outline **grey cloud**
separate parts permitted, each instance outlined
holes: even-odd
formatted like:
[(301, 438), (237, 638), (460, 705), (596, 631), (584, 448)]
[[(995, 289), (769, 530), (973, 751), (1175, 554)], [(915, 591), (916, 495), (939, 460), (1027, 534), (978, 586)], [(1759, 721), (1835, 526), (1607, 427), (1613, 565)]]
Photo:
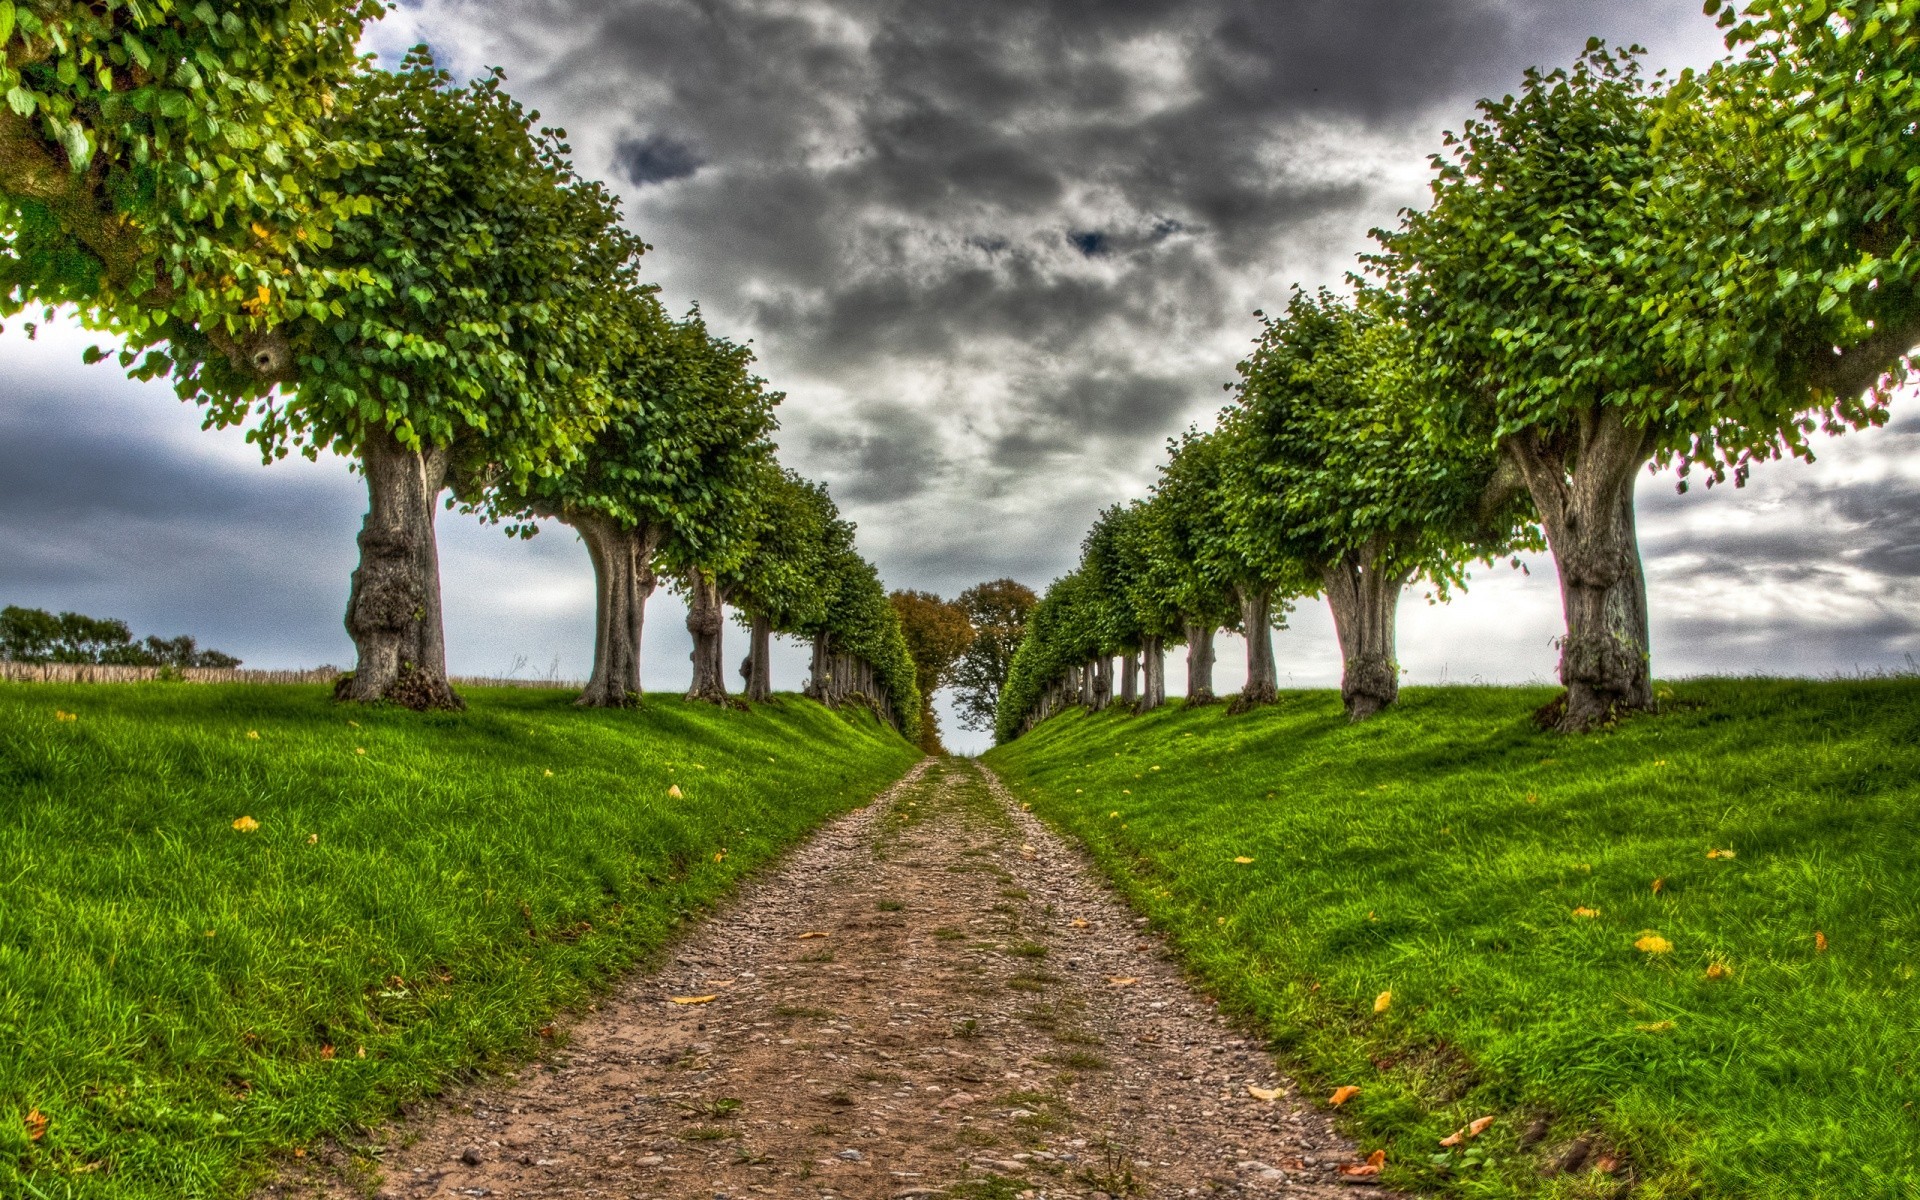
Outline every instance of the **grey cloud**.
[(613, 165), (616, 172), (635, 186), (662, 183), (692, 176), (705, 161), (692, 146), (663, 134), (656, 133), (641, 137), (630, 137), (619, 142), (615, 148)]

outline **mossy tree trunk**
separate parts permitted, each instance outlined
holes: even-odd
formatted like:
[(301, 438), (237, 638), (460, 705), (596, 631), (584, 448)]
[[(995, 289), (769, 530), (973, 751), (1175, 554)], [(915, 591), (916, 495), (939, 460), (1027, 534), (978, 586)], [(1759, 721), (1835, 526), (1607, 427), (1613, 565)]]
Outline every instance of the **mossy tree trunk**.
[(689, 608), (686, 625), (693, 640), (692, 654), (693, 678), (686, 699), (726, 705), (729, 699), (725, 681), (724, 648), (724, 597), (717, 581), (696, 569), (688, 575)]
[(1349, 551), (1324, 571), (1323, 580), (1343, 657), (1342, 699), (1350, 720), (1364, 720), (1396, 702), (1400, 688), (1395, 646), (1397, 603), (1411, 573), (1387, 567), (1384, 539), (1376, 539), (1363, 548)]
[(641, 655), (646, 605), (657, 582), (650, 565), (660, 535), (652, 526), (631, 527), (598, 513), (569, 512), (561, 517), (579, 533), (588, 550), (596, 576), (596, 636), (593, 672), (577, 704), (588, 707), (628, 707), (639, 703), (642, 694)]
[(444, 447), (409, 448), (385, 431), (369, 436), (360, 454), (370, 505), (358, 538), (360, 562), (353, 574), (345, 625), (358, 651), (355, 671), (336, 686), (337, 699), (360, 702), (391, 701), (418, 710), (464, 708), (447, 677), (435, 520), (450, 456)]
[(1216, 629), (1213, 625), (1197, 624), (1188, 626), (1187, 631), (1188, 660), (1187, 701), (1189, 705), (1211, 704), (1216, 698), (1213, 681)]
[(1566, 630), (1561, 642), (1560, 674), (1568, 694), (1557, 726), (1565, 732), (1585, 732), (1608, 724), (1622, 714), (1651, 708), (1650, 640), (1645, 582), (1637, 541), (1633, 494), (1640, 471), (1650, 459), (1653, 440), (1647, 431), (1629, 427), (1614, 406), (1595, 405), (1570, 429), (1550, 434), (1532, 430), (1509, 439), (1504, 446), (1523, 476), (1547, 536), (1561, 584)]

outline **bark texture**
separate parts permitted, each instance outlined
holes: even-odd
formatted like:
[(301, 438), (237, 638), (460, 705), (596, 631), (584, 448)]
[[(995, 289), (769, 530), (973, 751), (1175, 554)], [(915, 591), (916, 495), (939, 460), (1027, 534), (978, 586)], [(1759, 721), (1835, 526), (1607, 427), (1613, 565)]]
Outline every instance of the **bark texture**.
[(1250, 708), (1275, 702), (1277, 698), (1277, 672), (1273, 649), (1271, 624), (1272, 612), (1271, 592), (1265, 589), (1237, 589), (1247, 650), (1247, 678), (1245, 686), (1233, 705), (1235, 711), (1244, 711)]
[(1138, 709), (1140, 662), (1138, 653), (1129, 652), (1122, 656), (1121, 686), (1120, 700), (1130, 708)]
[(1638, 548), (1633, 500), (1638, 474), (1652, 454), (1652, 440), (1645, 431), (1628, 427), (1613, 406), (1597, 406), (1569, 431), (1548, 435), (1531, 432), (1509, 439), (1504, 446), (1522, 474), (1544, 527), (1560, 580), (1567, 629), (1561, 643), (1560, 673), (1567, 692), (1555, 724), (1565, 732), (1585, 732), (1608, 724), (1625, 713), (1651, 708), (1650, 642), (1644, 577)]
[(1157, 636), (1143, 637), (1141, 654), (1143, 683), (1142, 693), (1138, 708), (1140, 712), (1152, 711), (1164, 705), (1166, 697), (1165, 688), (1165, 661), (1163, 640)]
[(693, 648), (690, 656), (693, 666), (693, 678), (686, 699), (726, 705), (729, 701), (725, 678), (724, 653), (724, 598), (717, 582), (697, 570), (688, 576), (689, 609), (686, 623), (693, 640)]
[(593, 672), (577, 704), (588, 707), (630, 707), (641, 702), (641, 652), (646, 604), (656, 584), (650, 563), (660, 534), (650, 526), (632, 528), (602, 514), (570, 512), (561, 517), (579, 533), (588, 550), (596, 576), (596, 636)]
[(1364, 720), (1398, 701), (1399, 684), (1395, 632), (1398, 599), (1410, 575), (1384, 566), (1385, 548), (1378, 540), (1363, 548), (1346, 553), (1322, 574), (1343, 657), (1342, 699), (1348, 716), (1353, 721)]
[(808, 696), (831, 707), (839, 707), (850, 703), (870, 706), (884, 722), (898, 729), (900, 724), (888, 689), (883, 686), (871, 664), (834, 646), (828, 633), (819, 633), (814, 637), (811, 675), (803, 691)]
[(1096, 712), (1105, 710), (1110, 704), (1113, 697), (1113, 658), (1103, 655), (1094, 661), (1092, 672), (1092, 681), (1093, 691), (1091, 709)]
[(449, 456), (442, 447), (411, 451), (385, 432), (369, 438), (360, 456), (369, 496), (369, 509), (358, 538), (361, 562), (353, 573), (345, 623), (358, 651), (356, 669), (336, 685), (336, 699), (360, 702), (391, 701), (416, 710), (464, 708), (447, 679), (435, 519)]
[(1215, 627), (1208, 625), (1192, 625), (1187, 628), (1188, 662), (1187, 700), (1189, 705), (1200, 705), (1212, 703), (1216, 700), (1213, 684), (1213, 675), (1215, 660)]
[(770, 658), (772, 627), (770, 619), (763, 614), (755, 613), (752, 618), (749, 654), (742, 667), (747, 699), (752, 702), (763, 703), (770, 701), (773, 695)]

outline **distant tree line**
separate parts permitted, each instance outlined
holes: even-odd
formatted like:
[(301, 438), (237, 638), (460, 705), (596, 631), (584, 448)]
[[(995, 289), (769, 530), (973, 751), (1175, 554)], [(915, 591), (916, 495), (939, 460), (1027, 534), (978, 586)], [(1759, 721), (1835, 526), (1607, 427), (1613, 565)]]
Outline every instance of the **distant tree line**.
[(52, 613), (45, 610), (10, 606), (0, 610), (0, 660), (32, 664), (103, 664), (152, 667), (232, 669), (241, 665), (240, 659), (213, 649), (200, 649), (192, 636), (182, 635), (172, 638), (150, 636), (136, 642), (127, 623), (116, 619), (95, 618), (72, 612)]
[(914, 737), (924, 708), (897, 615), (826, 490), (778, 466), (771, 437), (781, 396), (755, 374), (750, 350), (710, 331), (697, 309), (675, 318), (640, 272), (645, 243), (621, 223), (617, 197), (576, 173), (565, 136), (511, 99), (500, 71), (463, 84), (438, 68), (422, 47), (388, 70), (358, 54), (363, 29), (385, 12), (381, 0), (254, 0), (240, 4), (30, 3), (0, 4), (0, 233), (0, 307), (6, 315), (72, 304), (86, 324), (119, 339), (118, 363), (138, 379), (166, 379), (216, 427), (241, 427), (267, 461), (333, 450), (353, 460), (369, 492), (345, 622), (358, 656), (336, 693), (344, 701), (390, 701), (421, 709), (461, 707), (447, 676), (435, 516), (453, 507), (530, 537), (544, 517), (574, 529), (593, 561), (597, 590), (594, 670), (581, 704), (619, 707), (637, 702), (644, 604), (661, 581), (687, 598), (694, 645), (691, 697), (730, 704), (722, 646), (728, 606), (751, 633), (746, 696), (769, 700), (768, 647), (775, 632), (810, 640), (815, 654), (809, 692), (830, 703), (866, 702)]
[(1246, 637), (1248, 680), (1237, 707), (1271, 703), (1277, 685), (1271, 633), (1302, 600), (1327, 599), (1344, 659), (1343, 702), (1356, 721), (1395, 703), (1399, 690), (1394, 618), (1403, 588), (1419, 581), (1443, 600), (1473, 566), (1544, 547), (1556, 563), (1565, 617), (1558, 670), (1566, 692), (1541, 719), (1575, 733), (1654, 706), (1647, 593), (1635, 527), (1634, 488), (1644, 471), (1742, 484), (1756, 461), (1812, 456), (1815, 435), (1881, 425), (1920, 335), (1920, 93), (1920, 8), (1910, 3), (1755, 0), (1739, 8), (1710, 0), (1733, 54), (1706, 71), (1648, 79), (1640, 50), (1593, 43), (1570, 69), (1528, 71), (1514, 94), (1486, 102), (1435, 158), (1430, 204), (1383, 230), (1344, 294), (1296, 290), (1280, 313), (1267, 315), (1215, 427), (1177, 438), (1148, 497), (1106, 509), (1087, 536), (1078, 568), (1049, 586), (1014, 657), (996, 716), (1003, 741), (1068, 707), (1153, 709), (1164, 702), (1164, 653), (1187, 646), (1189, 704), (1212, 700), (1213, 638), (1223, 628)]

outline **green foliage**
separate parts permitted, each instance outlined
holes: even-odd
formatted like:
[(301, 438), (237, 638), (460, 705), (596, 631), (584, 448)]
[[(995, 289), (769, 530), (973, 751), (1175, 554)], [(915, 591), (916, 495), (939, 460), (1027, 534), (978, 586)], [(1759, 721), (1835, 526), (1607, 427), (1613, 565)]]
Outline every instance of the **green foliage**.
[[(1288, 692), (1277, 707), (1230, 719), (1217, 708), (1057, 717), (987, 758), (1034, 811), (1077, 836), (1226, 1007), (1259, 1021), (1313, 1093), (1360, 1086), (1339, 1116), (1364, 1150), (1387, 1149), (1387, 1184), (1421, 1195), (1573, 1198), (1614, 1194), (1621, 1182), (1589, 1175), (1542, 1179), (1539, 1169), (1581, 1134), (1630, 1166), (1635, 1197), (1899, 1197), (1920, 1191), (1920, 1135), (1909, 1106), (1920, 1102), (1907, 1031), (1920, 1016), (1913, 974), (1920, 920), (1910, 899), (1920, 881), (1912, 831), (1920, 786), (1920, 689), (1912, 679), (1824, 683), (1743, 679), (1675, 683), (1672, 711), (1633, 719), (1603, 739), (1571, 739), (1539, 731), (1527, 718), (1548, 689), (1409, 689), (1394, 710), (1351, 726), (1334, 692)], [(1488, 1114), (1477, 1167), (1438, 1140)], [(1541, 1116), (1548, 1136), (1528, 1148), (1520, 1136)], [(1634, 947), (1648, 933), (1672, 944), (1665, 954)]]
[(923, 702), (917, 683), (917, 672), (897, 613), (890, 602), (877, 570), (853, 549), (853, 525), (841, 520), (831, 543), (835, 549), (824, 561), (823, 586), (829, 589), (824, 619), (816, 626), (795, 631), (811, 635), (825, 634), (830, 647), (868, 662), (887, 691), (896, 724), (910, 741), (920, 740)]
[(362, 26), (385, 10), (379, 0), (230, 0), (219, 5), (172, 0), (0, 1), (0, 91), (0, 230), (8, 251), (0, 260), (0, 308), (9, 313), (33, 303), (77, 303), (89, 323), (123, 334), (136, 346), (150, 345), (193, 325), (217, 336), (257, 328), (291, 305), (329, 302), (355, 281), (335, 275), (307, 254), (356, 203), (336, 183), (337, 172), (367, 159), (370, 148), (332, 122), (339, 86), (356, 69)]
[[(668, 319), (649, 290), (633, 288), (610, 298), (609, 318), (599, 334), (605, 341), (602, 384), (608, 396), (606, 421), (580, 453), (558, 470), (528, 476), (499, 509), (518, 508), (518, 517), (591, 513), (611, 518), (627, 528), (654, 526), (668, 536), (667, 563), (682, 570), (698, 562), (712, 571), (738, 559), (752, 539), (751, 509), (742, 518), (745, 498), (762, 486), (771, 458), (774, 409), (782, 397), (751, 372), (752, 351), (711, 333), (697, 309), (680, 322)], [(530, 524), (514, 528), (531, 535)]]
[(1028, 617), (1039, 598), (1031, 590), (1011, 578), (980, 583), (962, 592), (955, 601), (965, 612), (976, 636), (955, 665), (952, 679), (962, 728), (981, 732), (991, 731), (995, 726), (1000, 697), (1006, 683), (1014, 655), (1025, 634)]
[(1500, 463), (1492, 444), (1426, 418), (1423, 394), (1409, 367), (1415, 357), (1402, 324), (1381, 316), (1380, 295), (1364, 287), (1354, 301), (1296, 289), (1282, 316), (1262, 316), (1263, 331), (1253, 355), (1239, 365), (1238, 402), (1244, 411), (1250, 490), (1238, 534), (1249, 546), (1275, 547), (1316, 576), (1345, 555), (1373, 551), (1378, 568), (1390, 575), (1426, 578), (1442, 595), (1462, 582), (1469, 563), (1540, 544), (1516, 487), (1490, 500)]
[(1134, 602), (1133, 573), (1138, 564), (1137, 548), (1142, 539), (1143, 510), (1136, 506), (1115, 506), (1103, 510), (1082, 542), (1081, 571), (1085, 586), (1082, 594), (1083, 618), (1097, 653), (1113, 654), (1137, 652), (1144, 627)]
[(536, 119), (507, 94), (499, 71), (460, 87), (417, 48), (398, 71), (367, 70), (353, 83), (342, 124), (350, 140), (380, 145), (377, 161), (345, 170), (338, 184), (360, 206), (313, 255), (331, 269), (365, 274), (367, 287), (287, 314), (284, 328), (298, 365), (295, 395), (247, 398), (225, 360), (174, 358), (178, 388), (206, 402), (210, 425), (251, 425), (248, 436), (271, 459), (295, 445), (311, 456), (329, 448), (352, 454), (371, 436), (390, 433), (404, 445), (449, 448), (455, 491), (474, 503), (489, 484), (559, 471), (605, 418), (608, 358), (625, 344), (618, 322), (635, 319), (636, 261), (645, 245), (621, 227), (614, 197), (573, 172), (561, 131), (535, 128)]
[(965, 608), (933, 593), (907, 590), (891, 592), (888, 600), (899, 620), (906, 647), (915, 669), (915, 682), (922, 702), (920, 746), (932, 754), (942, 750), (932, 700), (934, 693), (946, 685), (950, 670), (975, 639), (975, 632)]
[(90, 617), (74, 612), (51, 613), (46, 610), (9, 606), (0, 611), (0, 660), (24, 663), (104, 664), (188, 668), (230, 668), (239, 666), (242, 660), (213, 649), (200, 650), (194, 638), (185, 634), (174, 638), (149, 637), (136, 643), (126, 622), (115, 619)]
[[(656, 697), (641, 711), (579, 711), (561, 691), (475, 690), (468, 712), (425, 717), (386, 707), (340, 713), (321, 687), (0, 685), (0, 785), (8, 815), (0, 840), (0, 1195), (132, 1200), (247, 1195), (276, 1155), (354, 1130), (481, 1067), (504, 1066), (532, 1051), (555, 1011), (600, 991), (668, 940), (686, 921), (826, 818), (861, 803), (915, 759), (913, 748), (873, 720), (846, 719), (798, 699), (749, 715)], [(35, 1107), (52, 1119), (44, 1140), (29, 1144), (20, 1117)]]
[(1025, 633), (1014, 652), (996, 712), (995, 740), (1005, 743), (1018, 736), (1026, 716), (1033, 711), (1044, 692), (1070, 668), (1086, 664), (1097, 653), (1084, 599), (1086, 584), (1082, 574), (1076, 571), (1053, 581), (1027, 618)]
[(758, 525), (750, 554), (737, 573), (730, 599), (740, 608), (743, 622), (754, 612), (768, 618), (775, 632), (797, 633), (821, 624), (827, 617), (830, 596), (823, 579), (836, 539), (833, 527), (839, 520), (838, 509), (825, 487), (766, 461), (762, 468), (764, 478), (753, 499)]
[[(1526, 430), (1564, 431), (1603, 407), (1618, 409), (1628, 427), (1646, 431), (1655, 460), (1701, 466), (1717, 477), (1756, 458), (1808, 453), (1804, 436), (1815, 427), (1806, 390), (1787, 387), (1742, 338), (1754, 311), (1727, 306), (1744, 267), (1731, 267), (1714, 220), (1681, 219), (1663, 192), (1687, 172), (1696, 141), (1656, 135), (1686, 101), (1645, 81), (1636, 49), (1609, 51), (1595, 42), (1571, 70), (1529, 71), (1517, 94), (1479, 105), (1481, 116), (1447, 138), (1451, 153), (1434, 157), (1433, 203), (1423, 212), (1409, 212), (1395, 231), (1375, 231), (1385, 251), (1366, 260), (1386, 281), (1397, 315), (1410, 327), (1417, 383), (1431, 393), (1439, 419), (1462, 435), (1498, 440)], [(1876, 402), (1831, 395), (1822, 404), (1831, 427), (1877, 423), (1885, 418)]]

